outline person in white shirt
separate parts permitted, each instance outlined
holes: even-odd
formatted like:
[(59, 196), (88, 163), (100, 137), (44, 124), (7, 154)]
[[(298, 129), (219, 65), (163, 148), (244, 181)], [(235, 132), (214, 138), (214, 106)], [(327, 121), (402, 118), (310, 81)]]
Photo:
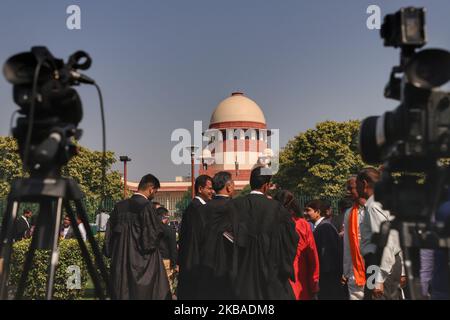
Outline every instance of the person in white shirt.
[(377, 248), (375, 244), (371, 242), (373, 233), (379, 233), (381, 224), (386, 221), (392, 221), (390, 212), (382, 209), (382, 205), (374, 200), (374, 189), (375, 185), (380, 179), (380, 172), (374, 168), (365, 168), (358, 173), (357, 180), (357, 188), (359, 196), (365, 198), (366, 202), (364, 206), (364, 216), (362, 221), (360, 230), (361, 236), (360, 249), (365, 261), (366, 274), (367, 280), (365, 291), (365, 299), (399, 299), (400, 288), (406, 284), (406, 278), (398, 232), (392, 229), (382, 255), (381, 263), (378, 267), (375, 278), (375, 284), (373, 291), (368, 287), (370, 274), (367, 273), (367, 269), (372, 265), (376, 265), (376, 260), (375, 256)]
[(86, 235), (86, 230), (80, 218), (78, 216), (77, 218), (78, 228), (81, 234), (81, 236), (84, 242), (85, 241), (86, 241), (87, 236)]
[(96, 221), (97, 231), (100, 232), (105, 232), (106, 230), (107, 223), (110, 217), (110, 215), (103, 211), (96, 215)]

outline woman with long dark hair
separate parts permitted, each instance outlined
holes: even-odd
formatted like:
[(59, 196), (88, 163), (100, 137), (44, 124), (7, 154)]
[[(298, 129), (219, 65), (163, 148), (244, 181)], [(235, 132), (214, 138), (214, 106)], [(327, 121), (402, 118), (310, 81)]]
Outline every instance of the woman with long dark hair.
[(291, 214), (296, 226), (296, 231), (299, 236), (299, 239), (296, 256), (293, 263), (295, 274), (295, 281), (289, 280), (297, 300), (309, 300), (314, 299), (318, 291), (319, 271), (319, 261), (314, 238), (310, 225), (304, 218), (303, 212), (298, 201), (292, 193), (286, 190), (281, 190), (276, 195), (274, 199), (282, 203), (283, 205)]

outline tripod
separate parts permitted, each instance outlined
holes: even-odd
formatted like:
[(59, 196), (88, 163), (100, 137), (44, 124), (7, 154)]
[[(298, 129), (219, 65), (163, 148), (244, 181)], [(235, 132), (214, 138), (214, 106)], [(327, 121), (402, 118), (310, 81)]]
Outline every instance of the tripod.
[[(11, 191), (8, 197), (7, 208), (3, 221), (0, 237), (0, 299), (8, 299), (8, 282), (11, 254), (14, 235), (14, 225), (19, 207), (21, 202), (38, 202), (40, 208), (35, 232), (33, 234), (30, 246), (26, 256), (22, 272), (14, 299), (23, 299), (27, 278), (32, 265), (36, 249), (51, 249), (49, 260), (46, 291), (46, 299), (51, 300), (53, 296), (53, 287), (58, 259), (58, 244), (62, 212), (63, 206), (73, 224), (75, 224), (77, 215), (81, 220), (86, 231), (87, 239), (92, 249), (95, 260), (95, 266), (90, 257), (86, 244), (83, 240), (80, 231), (76, 225), (73, 229), (90, 276), (95, 287), (97, 298), (104, 299), (108, 296), (112, 298), (111, 294), (109, 278), (101, 253), (89, 226), (87, 214), (81, 202), (82, 194), (75, 180), (63, 178), (58, 174), (56, 178), (45, 178), (39, 177), (23, 178), (14, 180), (11, 187)], [(106, 296), (101, 284), (100, 276), (106, 286)], [(70, 201), (74, 202), (77, 214), (75, 214)]]
[[(380, 265), (383, 255), (385, 245), (386, 247), (391, 230), (397, 230), (403, 254), (405, 270), (408, 277), (408, 285), (410, 289), (411, 300), (415, 300), (422, 295), (414, 289), (414, 281), (413, 262), (411, 252), (412, 249), (422, 249), (447, 250), (449, 258), (450, 256), (450, 226), (449, 222), (437, 221), (436, 217), (440, 203), (444, 201), (450, 201), (449, 196), (442, 198), (444, 190), (447, 190), (450, 183), (450, 170), (446, 167), (437, 167), (430, 171), (430, 178), (426, 186), (422, 191), (427, 195), (428, 202), (422, 208), (418, 206), (419, 214), (414, 215), (413, 210), (409, 215), (401, 214), (392, 222), (383, 222), (380, 227), (380, 232), (377, 240), (377, 253), (376, 253), (378, 265)], [(450, 273), (450, 260), (447, 261), (449, 275)], [(414, 198), (414, 194), (408, 198)], [(450, 277), (448, 285), (450, 289)]]

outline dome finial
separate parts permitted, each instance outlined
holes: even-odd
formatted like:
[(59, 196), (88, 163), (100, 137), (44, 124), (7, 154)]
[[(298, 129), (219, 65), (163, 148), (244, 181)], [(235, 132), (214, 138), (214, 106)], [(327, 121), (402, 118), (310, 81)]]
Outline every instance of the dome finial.
[(248, 122), (257, 123), (265, 127), (266, 121), (263, 113), (259, 106), (252, 100), (246, 96), (241, 92), (233, 92), (229, 97), (220, 102), (212, 114), (210, 122), (210, 128), (215, 124), (236, 126), (239, 123), (247, 123), (246, 126), (248, 127)]

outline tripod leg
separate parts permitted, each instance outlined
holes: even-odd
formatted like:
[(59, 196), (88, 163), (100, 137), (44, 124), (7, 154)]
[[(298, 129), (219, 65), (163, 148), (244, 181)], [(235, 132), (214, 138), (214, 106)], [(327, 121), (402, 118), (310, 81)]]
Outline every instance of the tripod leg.
[[(77, 226), (74, 226), (73, 229), (79, 244), (82, 255), (86, 263), (88, 271), (91, 277), (95, 288), (96, 294), (101, 300), (106, 299), (100, 282), (98, 273), (92, 262), (88, 251), (85, 243), (82, 238), (81, 233)], [(64, 204), (71, 221), (76, 223), (77, 219), (68, 200), (64, 200)]]
[(112, 295), (111, 284), (109, 280), (109, 276), (103, 258), (103, 256), (93, 235), (90, 226), (88, 222), (88, 218), (81, 201), (77, 199), (75, 203), (77, 210), (80, 214), (83, 223), (85, 227), (87, 238), (92, 248), (96, 264), (106, 286), (107, 296), (108, 294), (113, 300), (114, 298)]
[(59, 236), (60, 226), (61, 224), (62, 206), (63, 199), (60, 197), (57, 201), (56, 216), (54, 228), (54, 232), (52, 248), (50, 259), (49, 272), (48, 280), (47, 285), (47, 292), (46, 299), (51, 300), (53, 296), (53, 287), (56, 267), (58, 263), (59, 253), (58, 248)]
[(15, 201), (14, 202), (8, 201), (7, 208), (3, 221), (2, 226), (1, 236), (0, 251), (0, 299), (8, 299), (8, 282), (9, 272), (10, 266), (9, 266), (12, 249), (12, 245), (14, 236), (14, 225), (17, 215), (19, 204), (19, 202)]
[(407, 278), (408, 280), (408, 284), (410, 295), (411, 300), (417, 300), (418, 295), (415, 289), (414, 282), (414, 274), (412, 268), (413, 265), (411, 260), (410, 253), (410, 249), (412, 244), (411, 241), (408, 241), (411, 236), (410, 233), (413, 230), (410, 230), (408, 223), (400, 222), (400, 227), (398, 231), (399, 233), (399, 238), (402, 249), (405, 269)]

